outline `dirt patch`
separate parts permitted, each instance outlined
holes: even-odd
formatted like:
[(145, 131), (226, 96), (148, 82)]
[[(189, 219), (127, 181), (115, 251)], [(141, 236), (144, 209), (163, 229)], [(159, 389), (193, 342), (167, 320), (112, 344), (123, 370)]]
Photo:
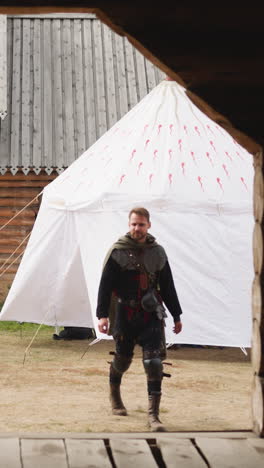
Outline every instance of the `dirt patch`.
[[(146, 381), (142, 363), (141, 348), (136, 347), (133, 363), (123, 378), (122, 394), (129, 413), (127, 417), (112, 416), (109, 405), (108, 392), (109, 351), (114, 350), (113, 341), (104, 340), (89, 347), (91, 341), (52, 341), (53, 328), (49, 333), (46, 329), (38, 333), (23, 364), (26, 349), (34, 334), (0, 332), (1, 411), (0, 418), (0, 432), (143, 432), (148, 431), (146, 410), (147, 406)], [(251, 391), (252, 373), (249, 355), (245, 356), (239, 348), (198, 348), (182, 347), (178, 349), (168, 350), (167, 361), (172, 364), (163, 370), (171, 374), (171, 378), (164, 378), (160, 417), (169, 431), (208, 431), (251, 430)]]

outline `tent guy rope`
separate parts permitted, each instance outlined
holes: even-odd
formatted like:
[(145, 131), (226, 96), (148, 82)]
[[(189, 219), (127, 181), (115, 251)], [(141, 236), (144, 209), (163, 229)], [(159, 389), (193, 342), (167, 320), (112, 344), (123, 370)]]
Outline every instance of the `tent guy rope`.
[(41, 192), (35, 197), (26, 205), (18, 212), (3, 225), (0, 227), (0, 231), (4, 229), (9, 223), (19, 215), (29, 206), (37, 199), (38, 199), (39, 196), (43, 194), (43, 191)]
[[(31, 231), (21, 242), (1, 266), (0, 269), (1, 270), (0, 277), (2, 277), (6, 272), (23, 254), (25, 249), (15, 258), (13, 262), (10, 263), (6, 269), (4, 269), (5, 266), (24, 242), (28, 239), (31, 233)], [(41, 194), (42, 196), (43, 191), (42, 191), (36, 196), (18, 212), (3, 225), (0, 227), (0, 231), (4, 229), (6, 226), (10, 224), (10, 222), (18, 216), (29, 206), (37, 199), (38, 199)]]
[(3, 269), (8, 262), (13, 256), (23, 243), (28, 239), (31, 234), (31, 231), (21, 242), (11, 254), (5, 261), (1, 267), (0, 266), (0, 270), (2, 270), (0, 274), (0, 278), (16, 261), (17, 260), (18, 260), (21, 255), (23, 255), (25, 249), (15, 258), (11, 264), (9, 264), (5, 270), (4, 270)]

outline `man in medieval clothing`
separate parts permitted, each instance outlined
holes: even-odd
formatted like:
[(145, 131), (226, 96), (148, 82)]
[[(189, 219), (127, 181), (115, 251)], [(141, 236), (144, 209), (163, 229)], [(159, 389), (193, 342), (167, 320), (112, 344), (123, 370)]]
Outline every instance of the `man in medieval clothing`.
[(145, 208), (137, 207), (131, 210), (129, 214), (129, 232), (118, 240), (111, 248), (106, 257), (98, 293), (97, 316), (99, 320), (98, 326), (100, 333), (109, 333), (109, 313), (111, 304), (116, 303), (114, 325), (111, 319), (111, 326), (116, 348), (113, 360), (110, 366), (110, 398), (114, 415), (128, 415), (121, 398), (120, 387), (123, 373), (128, 369), (132, 361), (135, 344), (141, 345), (143, 352), (143, 363), (147, 378), (148, 395), (149, 401), (148, 420), (151, 431), (166, 431), (159, 418), (159, 410), (162, 379), (164, 375), (162, 362), (166, 356), (166, 348), (164, 328), (166, 315), (163, 302), (174, 318), (174, 326), (173, 330), (176, 334), (181, 332), (182, 328), (180, 317), (182, 312), (176, 291), (169, 263), (165, 251), (148, 231), (151, 226), (149, 213)]

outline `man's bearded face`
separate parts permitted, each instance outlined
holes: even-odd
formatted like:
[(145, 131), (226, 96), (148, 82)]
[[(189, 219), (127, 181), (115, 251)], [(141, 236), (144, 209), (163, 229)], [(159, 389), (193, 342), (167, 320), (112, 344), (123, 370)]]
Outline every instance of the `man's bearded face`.
[(145, 242), (148, 231), (148, 230), (151, 226), (150, 221), (149, 223), (147, 219), (145, 216), (137, 215), (136, 213), (132, 213), (130, 218), (129, 221), (129, 229), (131, 237), (138, 242)]

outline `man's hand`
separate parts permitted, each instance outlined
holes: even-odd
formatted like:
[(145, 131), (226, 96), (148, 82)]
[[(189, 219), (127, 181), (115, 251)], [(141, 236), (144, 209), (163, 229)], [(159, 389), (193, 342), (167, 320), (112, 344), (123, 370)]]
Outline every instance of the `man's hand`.
[(173, 332), (176, 334), (180, 333), (182, 330), (182, 323), (181, 321), (178, 321), (174, 322)]
[(98, 324), (98, 328), (101, 333), (107, 334), (109, 326), (109, 322), (108, 318), (100, 318)]

